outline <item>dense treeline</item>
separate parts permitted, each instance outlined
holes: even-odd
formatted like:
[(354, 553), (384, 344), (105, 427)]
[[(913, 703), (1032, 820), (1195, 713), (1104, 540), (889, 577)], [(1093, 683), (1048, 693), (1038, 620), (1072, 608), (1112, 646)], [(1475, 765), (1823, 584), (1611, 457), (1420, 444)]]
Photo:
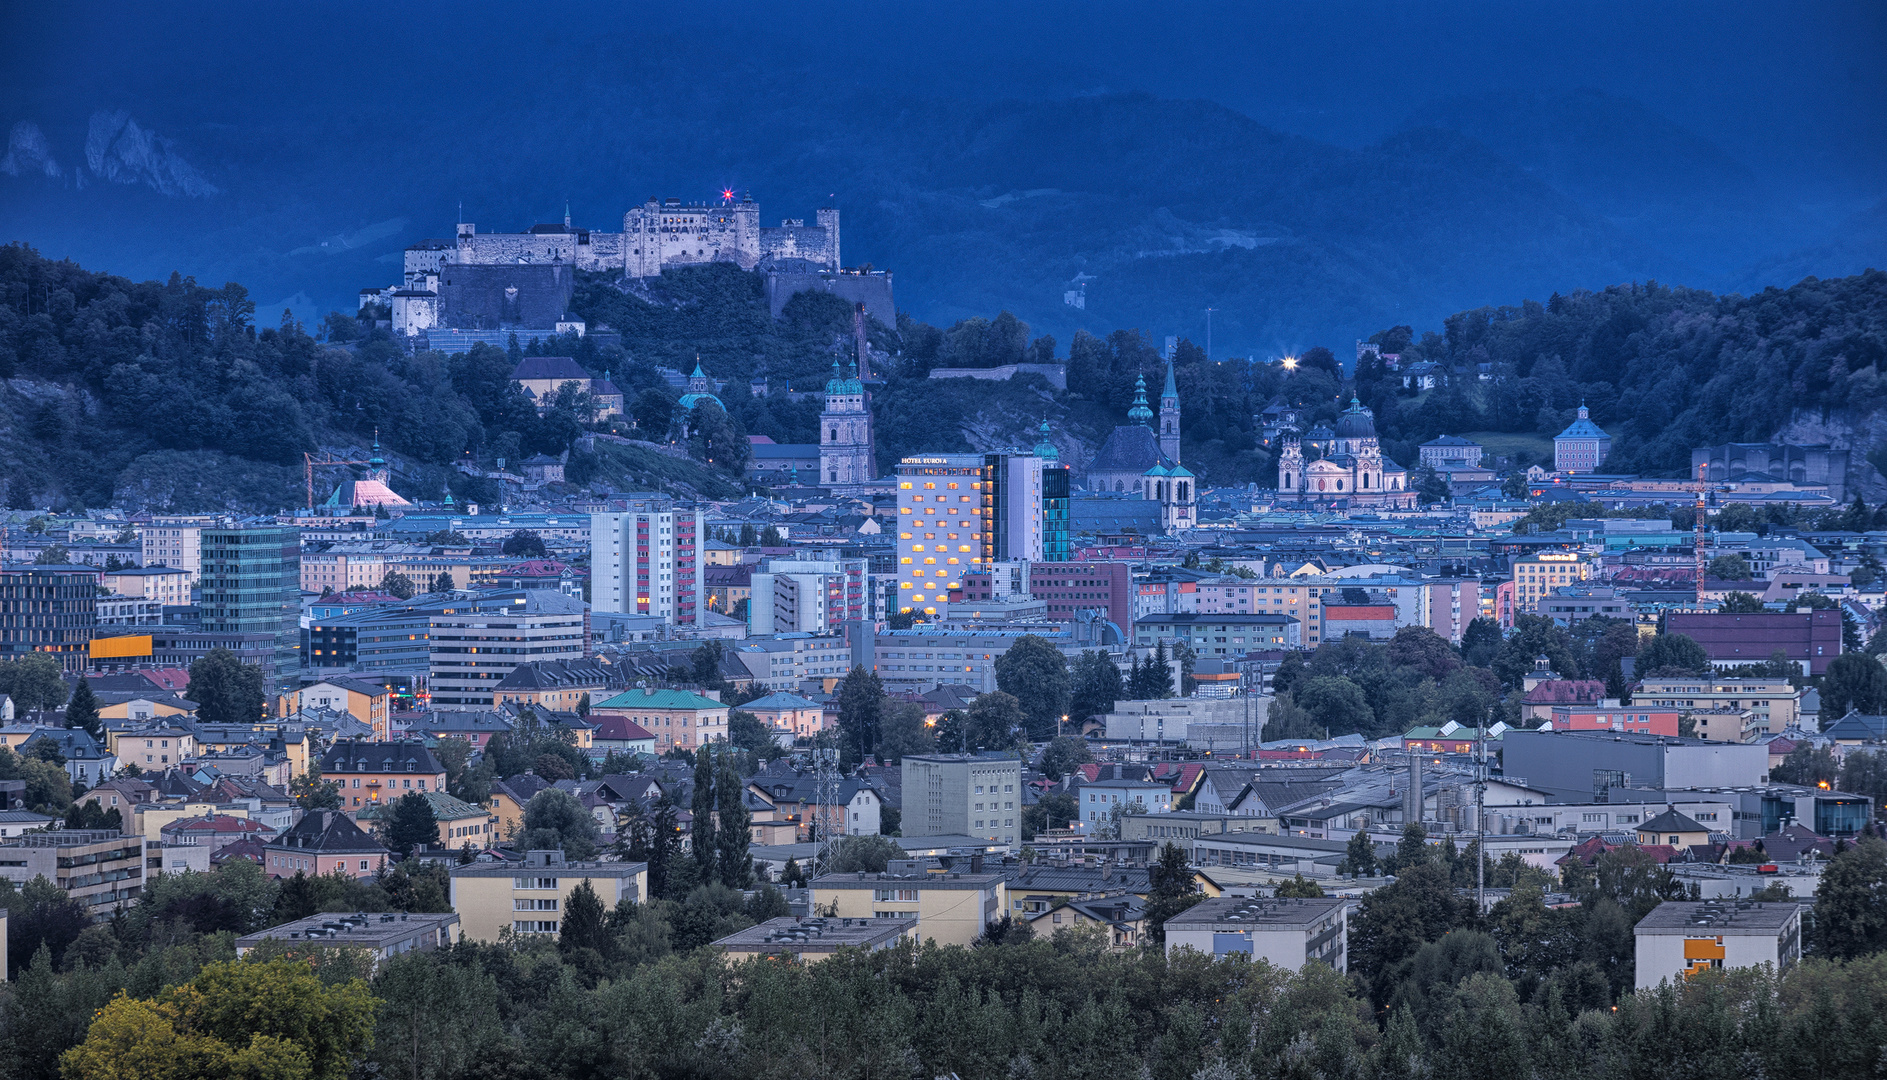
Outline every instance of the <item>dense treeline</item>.
[[(468, 484), (446, 468), (467, 453), (480, 462), (567, 450), (589, 415), (586, 401), (562, 400), (543, 417), (506, 378), (520, 350), (405, 356), (388, 334), (337, 313), (315, 330), (258, 311), (240, 284), (209, 288), (186, 278), (133, 283), (12, 245), (0, 249), (0, 377), (21, 379), (0, 417), (11, 438), (0, 463), (9, 505), (104, 506), (119, 489), (151, 498), (214, 500), (233, 491), (280, 503), (302, 452), (320, 445), (363, 445), (375, 430), (407, 461), (395, 487), (425, 498)], [(1449, 431), (1558, 432), (1583, 400), (1615, 437), (1612, 461), (1621, 470), (1682, 471), (1691, 446), (1733, 439), (1766, 439), (1800, 410), (1863, 413), (1887, 402), (1879, 366), (1887, 345), (1887, 274), (1873, 272), (1744, 297), (1638, 284), (1456, 314), (1436, 333), (1397, 326), (1374, 337), (1403, 364), (1438, 363), (1444, 383), (1420, 395), (1377, 361), (1363, 362), (1350, 382), (1330, 349), (1308, 348), (1294, 366), (1214, 358), (1184, 339), (1175, 351), (1187, 462), (1212, 483), (1274, 482), (1274, 461), (1257, 431), (1256, 414), (1278, 396), (1320, 419), (1333, 419), (1352, 391), (1374, 410), (1388, 453), (1408, 465), (1419, 442)], [(696, 359), (725, 386), (728, 425), (697, 438), (696, 457), (738, 473), (747, 432), (793, 442), (816, 442), (817, 397), (793, 402), (781, 390), (818, 391), (836, 358), (852, 358), (852, 310), (840, 298), (802, 292), (772, 319), (759, 276), (718, 265), (671, 272), (628, 293), (601, 275), (584, 275), (572, 307), (621, 333), (621, 347), (570, 336), (532, 350), (567, 355), (618, 382), (641, 436), (661, 442), (673, 432), (676, 393), (655, 367), (691, 370)], [(1070, 392), (1056, 392), (1032, 375), (1004, 383), (928, 381), (930, 369), (1050, 361), (1059, 347), (1007, 312), (938, 329), (901, 316), (895, 329), (869, 321), (870, 347), (891, 357), (875, 396), (881, 468), (913, 450), (969, 450), (977, 439), (1022, 442), (1045, 415), (1090, 448), (1123, 420), (1138, 376), (1156, 400), (1165, 365), (1141, 331), (1077, 332), (1066, 348)], [(753, 397), (746, 381), (765, 375), (772, 394)], [(600, 463), (574, 462), (578, 482)]]
[[(161, 879), (150, 898), (111, 923), (86, 927), (62, 952), (36, 947), (0, 996), (0, 1069), (9, 1077), (52, 1080), (66, 1051), (67, 1080), (90, 1080), (110, 1060), (138, 1060), (155, 1076), (181, 1052), (171, 1025), (242, 1046), (241, 1031), (216, 1024), (226, 997), (300, 1001), (299, 1010), (254, 1009), (247, 1031), (304, 1041), (315, 1064), (270, 1075), (315, 1076), (340, 1045), (378, 1076), (406, 1078), (837, 1077), (1258, 1078), (1747, 1076), (1818, 1078), (1872, 1075), (1887, 1041), (1887, 932), (1876, 891), (1887, 873), (1887, 847), (1871, 837), (1834, 860), (1817, 903), (1810, 959), (1781, 975), (1765, 969), (1707, 973), (1680, 986), (1636, 993), (1631, 924), (1662, 900), (1683, 894), (1667, 871), (1632, 851), (1613, 852), (1561, 883), (1580, 903), (1568, 909), (1544, 906), (1546, 876), (1511, 859), (1486, 867), (1489, 882), (1514, 889), (1483, 918), (1464, 897), (1477, 853), (1430, 844), (1413, 828), (1388, 860), (1397, 880), (1367, 897), (1353, 915), (1347, 977), (1317, 964), (1295, 974), (1244, 959), (1107, 948), (1104, 934), (1075, 928), (1044, 939), (1007, 925), (971, 947), (904, 947), (807, 965), (770, 960), (731, 962), (704, 944), (783, 910), (780, 894), (764, 887), (748, 897), (715, 881), (681, 900), (610, 908), (580, 885), (565, 907), (560, 934), (405, 955), (371, 970), (356, 957), (329, 953), (285, 967), (270, 948), (239, 972), (228, 967), (235, 933), (308, 910), (350, 910), (385, 886), (336, 882), (267, 883), (253, 866)], [(56, 888), (31, 886), (14, 910), (58, 902)], [(377, 1001), (369, 1020), (357, 1003), (366, 988)]]
[(1361, 397), (1377, 413), (1379, 429), (1404, 453), (1438, 434), (1472, 431), (1530, 432), (1550, 438), (1572, 420), (1581, 402), (1615, 439), (1607, 467), (1620, 471), (1684, 473), (1692, 447), (1732, 441), (1768, 441), (1797, 414), (1863, 416), (1887, 403), (1887, 273), (1872, 271), (1848, 278), (1807, 279), (1788, 289), (1771, 288), (1753, 296), (1723, 295), (1650, 283), (1580, 291), (1513, 306), (1477, 308), (1447, 318), (1440, 333), (1397, 327), (1374, 336), (1385, 352), (1400, 353), (1402, 368), (1424, 360), (1439, 364), (1448, 382), (1416, 400), (1380, 362), (1366, 362), (1356, 374)]

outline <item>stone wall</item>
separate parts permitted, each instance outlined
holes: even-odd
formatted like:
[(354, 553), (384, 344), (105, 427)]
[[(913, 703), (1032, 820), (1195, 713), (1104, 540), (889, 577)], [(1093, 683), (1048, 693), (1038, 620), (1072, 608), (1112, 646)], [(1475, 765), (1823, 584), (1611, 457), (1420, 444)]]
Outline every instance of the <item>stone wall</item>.
[(865, 303), (868, 315), (888, 327), (896, 327), (896, 312), (893, 296), (892, 274), (888, 272), (867, 273), (804, 269), (766, 271), (766, 291), (771, 315), (777, 319), (790, 298), (798, 292), (810, 290), (827, 292), (844, 300), (849, 304)]

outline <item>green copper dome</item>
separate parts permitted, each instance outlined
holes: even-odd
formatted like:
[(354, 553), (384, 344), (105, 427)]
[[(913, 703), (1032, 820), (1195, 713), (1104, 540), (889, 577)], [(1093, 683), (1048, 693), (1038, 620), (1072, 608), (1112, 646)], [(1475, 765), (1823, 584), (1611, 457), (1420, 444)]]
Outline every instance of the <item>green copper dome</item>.
[(1150, 426), (1154, 415), (1148, 404), (1146, 397), (1146, 386), (1144, 376), (1138, 376), (1136, 380), (1135, 395), (1135, 400), (1128, 412), (1129, 422)]
[(1045, 461), (1058, 461), (1059, 457), (1058, 449), (1050, 440), (1050, 427), (1046, 419), (1041, 424), (1039, 428), (1040, 439), (1034, 449), (1035, 455)]

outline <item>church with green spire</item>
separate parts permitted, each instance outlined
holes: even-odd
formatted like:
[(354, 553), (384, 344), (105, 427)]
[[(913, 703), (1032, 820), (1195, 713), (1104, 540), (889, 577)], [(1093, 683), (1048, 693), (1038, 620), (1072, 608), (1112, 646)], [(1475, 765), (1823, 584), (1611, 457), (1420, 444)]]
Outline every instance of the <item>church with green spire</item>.
[[(1169, 470), (1179, 465), (1179, 396), (1170, 365), (1161, 398), (1160, 431), (1155, 430), (1155, 414), (1147, 399), (1145, 376), (1137, 378), (1134, 399), (1127, 412), (1128, 424), (1116, 427), (1103, 443), (1085, 472), (1083, 479), (1085, 488), (1090, 491), (1134, 492), (1142, 489), (1142, 480), (1153, 467)], [(1170, 422), (1170, 436), (1163, 428)]]

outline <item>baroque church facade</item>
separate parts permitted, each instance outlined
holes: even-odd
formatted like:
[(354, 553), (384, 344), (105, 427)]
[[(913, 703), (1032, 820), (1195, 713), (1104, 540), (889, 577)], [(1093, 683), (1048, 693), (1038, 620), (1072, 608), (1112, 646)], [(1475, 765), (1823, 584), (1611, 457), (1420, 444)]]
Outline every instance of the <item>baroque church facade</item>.
[(1167, 531), (1192, 528), (1196, 523), (1196, 477), (1180, 463), (1180, 401), (1173, 368), (1169, 360), (1160, 397), (1156, 431), (1154, 411), (1148, 406), (1144, 376), (1136, 379), (1135, 399), (1128, 411), (1128, 424), (1114, 428), (1086, 469), (1084, 483), (1089, 492), (1133, 494), (1161, 504), (1161, 523)]
[(1343, 505), (1350, 508), (1413, 509), (1417, 503), (1416, 493), (1408, 489), (1408, 471), (1382, 454), (1371, 412), (1354, 397), (1332, 431), (1327, 454), (1306, 459), (1302, 439), (1293, 435), (1281, 441), (1279, 464), (1279, 491), (1282, 501), (1319, 506)]

